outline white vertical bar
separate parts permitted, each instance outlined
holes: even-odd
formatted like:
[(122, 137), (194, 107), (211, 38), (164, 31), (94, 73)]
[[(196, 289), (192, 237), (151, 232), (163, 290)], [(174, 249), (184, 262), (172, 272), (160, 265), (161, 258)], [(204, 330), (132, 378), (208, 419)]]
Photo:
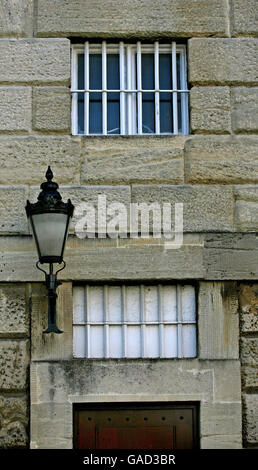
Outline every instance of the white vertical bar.
[(176, 54), (176, 42), (172, 42), (172, 78), (173, 94), (172, 92), (173, 99), (172, 97), (173, 103), (173, 132), (174, 134), (178, 134), (178, 119), (177, 98), (177, 75)]
[(138, 134), (142, 134), (142, 69), (141, 64), (142, 60), (141, 55), (141, 43), (139, 40), (137, 43), (137, 109), (138, 115), (137, 119), (138, 129)]
[(177, 323), (178, 321), (177, 330), (177, 357), (181, 358), (182, 356), (182, 310), (182, 297), (181, 286), (179, 285), (177, 285)]
[(160, 134), (160, 116), (159, 89), (159, 43), (157, 40), (154, 44), (154, 60), (155, 80), (155, 132), (156, 134)]
[[(132, 88), (132, 49), (131, 45), (128, 45), (127, 48), (127, 89), (131, 90)], [(133, 118), (132, 120), (132, 93), (128, 91), (127, 96), (127, 111), (128, 129), (128, 133), (130, 136), (133, 132), (132, 131)]]
[(146, 351), (146, 337), (145, 318), (145, 304), (144, 285), (141, 285), (140, 288), (140, 319), (141, 323), (144, 323), (141, 326), (141, 357), (145, 357)]
[(84, 57), (84, 82), (85, 80), (84, 86), (85, 90), (86, 90), (84, 94), (84, 132), (87, 136), (89, 133), (89, 91), (88, 93), (89, 87), (89, 42), (87, 41), (85, 42)]
[(108, 286), (106, 285), (104, 285), (103, 301), (104, 321), (104, 350), (105, 358), (109, 358), (110, 354), (109, 351), (109, 321), (108, 302)]
[(123, 346), (122, 357), (127, 357), (127, 325), (125, 324), (127, 321), (126, 301), (126, 286), (124, 285), (122, 285), (121, 296), (122, 296), (121, 300), (122, 314), (122, 320), (123, 324), (122, 329), (122, 342)]
[[(189, 132), (189, 126), (188, 105), (188, 93), (182, 93), (182, 97), (181, 101), (182, 105), (182, 113), (181, 111), (182, 119), (182, 133), (184, 134), (188, 134)], [(186, 51), (184, 47), (184, 49), (180, 55), (180, 75), (181, 83), (180, 85), (181, 89), (187, 90), (187, 77), (186, 56)]]
[(159, 285), (158, 288), (158, 301), (159, 319), (159, 323), (160, 321), (159, 328), (159, 356), (162, 358), (164, 355), (164, 349), (163, 330), (163, 294), (162, 285)]
[[(72, 134), (77, 136), (78, 132), (78, 93), (72, 93), (72, 117), (71, 115), (72, 121)], [(72, 52), (72, 67), (71, 86), (72, 90), (76, 89), (77, 91), (78, 87), (78, 54), (74, 49)]]
[(88, 285), (85, 288), (85, 294), (84, 292), (85, 298), (85, 309), (86, 329), (86, 358), (90, 358), (91, 357), (90, 342), (90, 325), (88, 324), (90, 320), (90, 289)]
[(107, 83), (107, 56), (106, 45), (106, 41), (103, 41), (102, 44), (102, 87), (103, 91), (102, 96), (102, 131), (103, 135), (107, 135)]
[(122, 40), (120, 43), (120, 54), (119, 58), (120, 64), (120, 91), (121, 89), (120, 96), (120, 133), (125, 136), (126, 128), (126, 116), (125, 109), (126, 111), (125, 96), (125, 91), (124, 93), (125, 87), (125, 60), (124, 43)]

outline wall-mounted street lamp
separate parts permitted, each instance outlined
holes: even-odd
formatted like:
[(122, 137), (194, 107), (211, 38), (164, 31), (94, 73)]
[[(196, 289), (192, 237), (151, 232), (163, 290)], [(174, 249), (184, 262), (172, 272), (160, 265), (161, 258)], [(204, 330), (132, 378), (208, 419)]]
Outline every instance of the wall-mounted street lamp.
[[(57, 273), (64, 269), (66, 264), (63, 260), (63, 256), (66, 240), (68, 235), (69, 223), (74, 211), (74, 207), (69, 198), (66, 204), (57, 190), (59, 185), (52, 181), (53, 174), (49, 165), (46, 174), (47, 181), (41, 184), (40, 188), (42, 189), (38, 197), (38, 202), (32, 204), (27, 200), (26, 213), (31, 225), (38, 253), (39, 259), (36, 264), (37, 268), (45, 273), (45, 281), (48, 292), (48, 327), (43, 333), (63, 333), (56, 325), (56, 300), (57, 296), (56, 289), (61, 283), (57, 278)], [(53, 263), (64, 263), (62, 268), (53, 273)], [(38, 266), (44, 263), (49, 263), (49, 274)]]

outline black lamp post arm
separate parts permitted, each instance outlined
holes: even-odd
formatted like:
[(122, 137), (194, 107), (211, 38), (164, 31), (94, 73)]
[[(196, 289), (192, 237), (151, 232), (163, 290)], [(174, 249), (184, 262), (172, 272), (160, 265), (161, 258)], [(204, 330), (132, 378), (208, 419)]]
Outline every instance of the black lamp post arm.
[[(46, 287), (48, 290), (48, 328), (43, 333), (63, 333), (63, 331), (58, 328), (56, 322), (56, 301), (57, 297), (56, 288), (62, 283), (59, 281), (57, 281), (57, 273), (53, 274), (53, 263), (49, 263), (49, 275), (43, 269), (39, 268), (38, 263), (36, 265), (38, 269), (39, 269), (45, 273), (45, 279)], [(65, 266), (58, 271), (58, 272), (62, 270)]]

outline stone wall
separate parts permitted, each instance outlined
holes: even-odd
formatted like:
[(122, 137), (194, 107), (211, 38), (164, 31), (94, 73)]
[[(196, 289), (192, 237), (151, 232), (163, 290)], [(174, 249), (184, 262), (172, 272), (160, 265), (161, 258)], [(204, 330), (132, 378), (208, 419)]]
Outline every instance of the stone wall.
[(258, 283), (240, 284), (240, 315), (241, 337), (240, 348), (241, 354), (242, 376), (242, 390), (243, 412), (243, 420), (244, 442), (245, 447), (258, 447), (258, 391), (257, 370), (258, 348)]
[[(241, 356), (244, 447), (258, 445), (254, 411), (257, 406), (257, 387), (255, 376), (257, 342), (255, 320), (258, 307), (254, 300), (258, 275), (258, 247), (257, 243), (258, 217), (257, 97), (258, 93), (257, 64), (257, 24), (254, 19), (258, 3), (254, 0), (163, 0), (158, 2), (131, 0), (126, 2), (109, 0), (0, 0), (0, 244), (0, 447), (27, 446), (29, 441), (28, 428), (29, 405), (28, 365), (31, 360), (33, 394), (38, 392), (34, 380), (43, 385), (43, 406), (38, 409), (33, 401), (33, 414), (41, 419), (45, 409), (45, 394), (51, 385), (49, 377), (63, 375), (68, 361), (77, 379), (87, 365), (81, 365), (79, 370), (71, 357), (71, 324), (66, 324), (67, 334), (60, 338), (46, 338), (35, 327), (35, 317), (43, 327), (46, 307), (44, 293), (38, 294), (36, 283), (42, 281), (42, 276), (35, 268), (36, 255), (24, 211), (26, 199), (34, 200), (47, 167), (50, 163), (64, 198), (70, 197), (75, 204), (88, 200), (95, 203), (99, 193), (105, 193), (109, 201), (129, 202), (183, 202), (185, 211), (184, 244), (179, 250), (164, 250), (164, 240), (149, 239), (117, 240), (108, 239), (81, 240), (70, 234), (66, 255), (67, 267), (60, 277), (69, 284), (74, 281), (101, 280), (195, 280), (199, 286), (200, 342), (198, 359), (184, 365), (188, 372), (177, 380), (183, 387), (186, 375), (218, 374), (217, 383), (207, 380), (207, 387), (216, 387), (217, 398), (208, 393), (202, 405), (203, 447), (241, 446), (239, 411), (240, 391), (237, 311), (241, 320)], [(80, 38), (104, 38), (176, 39), (187, 43), (191, 134), (187, 136), (84, 137), (71, 135), (70, 58), (71, 43)], [(66, 395), (64, 408), (71, 415), (68, 395), (76, 392), (69, 384), (56, 380), (57, 397), (63, 385)], [(222, 365), (234, 372), (235, 396), (222, 373)], [(32, 320), (32, 359), (30, 359), (30, 302), (36, 304)], [(71, 300), (67, 292), (64, 304), (60, 294), (60, 313), (68, 306), (71, 319)], [(210, 322), (223, 333), (223, 341), (208, 329)], [(55, 358), (61, 361), (48, 376), (48, 362)], [(40, 431), (33, 420), (32, 433), (35, 446), (37, 436)], [(235, 312), (225, 328), (225, 311)], [(117, 393), (120, 377), (109, 393)], [(92, 381), (96, 374), (97, 364), (92, 365)], [(235, 412), (236, 420), (225, 420)], [(69, 422), (63, 436), (71, 431)], [(152, 380), (149, 374), (146, 379), (152, 388)], [(238, 296), (235, 282), (239, 282), (240, 290)], [(37, 362), (44, 357), (46, 366)], [(207, 311), (214, 312), (214, 317), (207, 316)], [(111, 363), (110, 374), (116, 370)], [(230, 404), (226, 410), (223, 400)], [(198, 400), (203, 398), (197, 389)]]
[(21, 448), (29, 446), (29, 403), (28, 388), (29, 374), (28, 370), (29, 364), (30, 345), (29, 336), (30, 327), (29, 322), (29, 307), (28, 303), (29, 295), (28, 288), (23, 284), (9, 284), (0, 284), (0, 448), (10, 448), (12, 447)]

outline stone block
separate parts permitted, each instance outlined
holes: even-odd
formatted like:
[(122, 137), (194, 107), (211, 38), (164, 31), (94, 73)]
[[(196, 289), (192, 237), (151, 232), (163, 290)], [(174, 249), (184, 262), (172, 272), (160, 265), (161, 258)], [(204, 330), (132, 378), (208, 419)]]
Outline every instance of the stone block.
[(257, 83), (257, 46), (258, 40), (254, 38), (238, 38), (234, 39), (230, 38), (226, 39), (202, 38), (194, 38), (189, 40), (189, 81), (193, 84), (214, 84), (218, 85), (235, 84), (253, 84)]
[(205, 279), (210, 280), (252, 280), (258, 278), (258, 269), (257, 262), (258, 250), (234, 249), (228, 249), (204, 248), (203, 259), (205, 274)]
[(159, 203), (161, 208), (163, 203), (171, 203), (171, 210), (172, 228), (174, 225), (175, 207), (175, 203), (183, 203), (183, 230), (186, 232), (192, 232), (197, 231), (202, 232), (215, 230), (216, 231), (228, 231), (232, 230), (233, 203), (232, 190), (230, 187), (220, 186), (212, 186), (170, 185), (132, 185), (132, 203)]
[(244, 394), (243, 399), (243, 431), (244, 439), (245, 443), (250, 444), (258, 444), (258, 394)]
[(0, 37), (17, 36), (31, 36), (33, 33), (33, 0), (7, 0), (0, 0)]
[(248, 366), (242, 366), (241, 370), (242, 388), (243, 390), (250, 389), (257, 389), (258, 387), (258, 375), (257, 366), (252, 366), (254, 367)]
[(26, 389), (27, 383), (27, 370), (29, 358), (28, 341), (24, 340), (0, 340), (0, 390), (9, 392), (16, 391), (21, 391)]
[(257, 104), (258, 94), (258, 87), (233, 87), (231, 90), (232, 114), (232, 128), (235, 133), (241, 133), (246, 132), (253, 133), (257, 132), (258, 128), (258, 108)]
[(42, 284), (37, 284), (33, 283), (32, 287), (31, 308), (31, 327), (32, 331), (31, 350), (31, 358), (33, 361), (38, 360), (57, 360), (72, 359), (73, 343), (73, 333), (72, 329), (73, 317), (72, 287), (72, 283), (63, 283), (57, 290), (57, 324), (59, 329), (64, 332), (61, 334), (44, 334), (43, 331), (47, 328), (48, 320), (48, 301), (46, 287)]
[(190, 92), (191, 122), (191, 130), (195, 133), (230, 133), (231, 127), (230, 100), (230, 92), (229, 87), (205, 87), (202, 86), (198, 87), (193, 87)]
[(26, 395), (14, 397), (6, 395), (0, 395), (0, 449), (17, 448), (23, 448), (28, 446), (28, 436), (27, 434), (28, 418), (27, 399)]
[(54, 179), (58, 184), (79, 183), (79, 166), (80, 144), (78, 138), (67, 136), (2, 136), (0, 139), (0, 152), (2, 160), (0, 179), (0, 184), (16, 184), (23, 183), (21, 184), (40, 185), (44, 181), (47, 168), (50, 163), (54, 175)]
[[(108, 238), (86, 239), (80, 239), (76, 237), (69, 237), (65, 253), (66, 269), (59, 274), (61, 280), (73, 281), (126, 280), (130, 279), (134, 280), (173, 279), (192, 279), (204, 277), (203, 264), (203, 250), (201, 244), (186, 243), (179, 249), (167, 249), (163, 240), (141, 238), (133, 240), (117, 240)], [(42, 274), (36, 269), (35, 265), (37, 258), (36, 248), (31, 237), (8, 237), (0, 237), (0, 261), (2, 268), (0, 272), (0, 281), (20, 282), (21, 278), (25, 282), (42, 282)], [(152, 265), (156, 267), (154, 273), (150, 268), (150, 256)]]
[(236, 204), (235, 205), (235, 228), (240, 231), (258, 231), (258, 185), (254, 186), (246, 186), (236, 186), (235, 191)]
[(240, 287), (240, 311), (241, 329), (242, 333), (254, 333), (258, 332), (258, 283), (252, 284), (242, 284)]
[(240, 342), (241, 360), (242, 364), (246, 365), (257, 365), (258, 363), (258, 338), (250, 337), (242, 337)]
[(238, 303), (237, 286), (235, 282), (200, 282), (199, 286), (198, 309), (199, 352), (198, 357), (201, 359), (238, 359), (239, 355), (239, 332), (238, 309)]
[(28, 320), (29, 322), (28, 313), (28, 308), (26, 296), (26, 287), (22, 284), (1, 284), (0, 289), (0, 336), (5, 336), (16, 335), (23, 336), (28, 334)]
[(9, 39), (11, 40), (4, 39), (0, 40), (0, 67), (1, 71), (0, 82), (10, 83), (14, 82), (19, 83), (33, 84), (44, 83), (58, 83), (69, 84), (70, 76), (70, 42), (66, 39), (47, 39)]
[(250, 34), (257, 35), (258, 31), (257, 18), (257, 4), (256, 0), (233, 0), (231, 3), (232, 32), (233, 36), (242, 36), (240, 35), (246, 36)]
[[(107, 37), (137, 37), (152, 38), (156, 35), (168, 37), (210, 35), (224, 36), (227, 32), (227, 4), (225, 0), (162, 0), (158, 3), (151, 3), (147, 0), (140, 1), (134, 0), (129, 0), (125, 3), (121, 0), (115, 2), (111, 0), (88, 0), (86, 8), (84, 0), (77, 0), (73, 2), (63, 2), (63, 0), (38, 0), (36, 34), (40, 36), (81, 36), (94, 37), (98, 36)], [(101, 10), (101, 16), (97, 13)]]
[(82, 152), (83, 158), (81, 178), (81, 183), (100, 184), (114, 184), (154, 182), (155, 183), (184, 183), (184, 161), (183, 150), (185, 138), (180, 136), (172, 137), (163, 136), (159, 137), (155, 136), (121, 137), (114, 136), (106, 138), (87, 137), (82, 142)]
[(212, 184), (216, 183), (229, 184), (245, 184), (258, 182), (258, 157), (257, 152), (258, 136), (194, 136), (185, 141), (185, 177), (187, 183), (201, 183)]
[(24, 186), (0, 186), (0, 232), (5, 233), (24, 233), (27, 229), (27, 223), (25, 209), (24, 210), (26, 199), (26, 190)]
[(70, 103), (71, 99), (69, 89), (65, 87), (35, 87), (33, 90), (33, 127), (35, 130), (46, 131), (70, 131), (70, 117), (71, 113), (70, 108)]
[(28, 132), (31, 128), (31, 89), (28, 87), (0, 87), (0, 132), (4, 132), (23, 131)]
[(241, 364), (239, 360), (218, 360), (216, 366), (214, 369), (214, 386), (213, 403), (233, 402), (240, 403), (241, 401)]
[[(201, 446), (203, 448), (217, 449), (242, 448), (241, 421), (242, 421), (241, 410), (241, 401), (237, 403), (226, 403), (202, 404), (200, 412), (201, 418), (201, 443), (204, 436), (206, 444)], [(215, 436), (216, 442), (215, 444), (213, 440)], [(228, 438), (225, 440), (225, 435)], [(209, 441), (210, 438), (210, 445), (208, 445)], [(229, 444), (231, 439), (231, 446)], [(236, 432), (238, 430), (238, 435)]]

